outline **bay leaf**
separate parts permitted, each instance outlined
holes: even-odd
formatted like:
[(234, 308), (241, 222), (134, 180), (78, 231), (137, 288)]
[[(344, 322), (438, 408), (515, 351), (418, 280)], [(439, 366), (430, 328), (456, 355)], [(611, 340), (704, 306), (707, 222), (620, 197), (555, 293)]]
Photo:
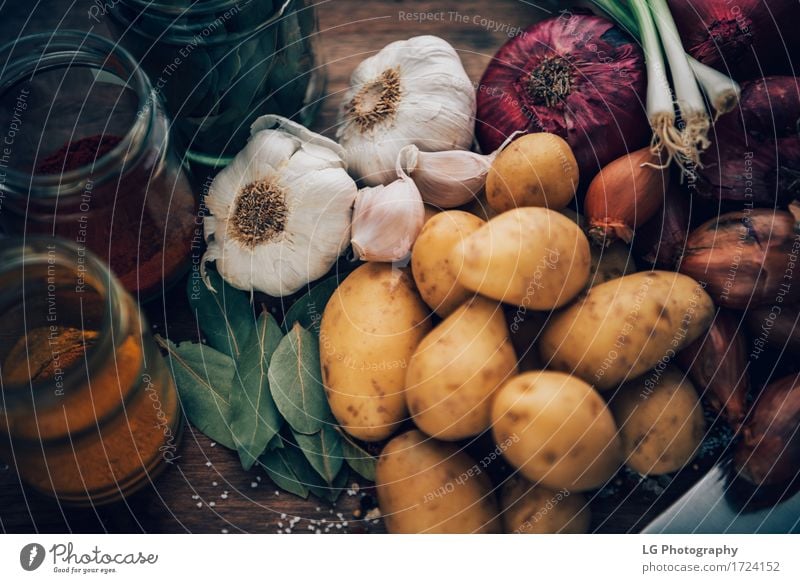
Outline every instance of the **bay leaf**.
[(290, 332), (282, 339), (271, 360), (268, 374), (270, 391), (278, 409), (292, 429), (298, 433), (311, 434), (318, 432), (330, 419), (330, 411), (321, 380), (320, 358), (318, 340), (315, 336), (296, 323)]
[(236, 372), (230, 396), (230, 426), (239, 454), (242, 467), (248, 471), (266, 448), (268, 443), (279, 431), (283, 420), (274, 402), (269, 388), (268, 375), (269, 363), (283, 335), (279, 326), (272, 315), (264, 310), (259, 317), (252, 335), (243, 346), (241, 354), (236, 363)]
[(352, 469), (361, 476), (370, 481), (374, 482), (377, 459), (359, 445), (348, 435), (340, 428), (336, 428), (341, 437), (343, 454), (348, 465)]
[(308, 460), (313, 468), (323, 477), (328, 484), (332, 484), (343, 464), (344, 460), (341, 435), (331, 425), (326, 423), (319, 432), (309, 435), (295, 432), (294, 436), (304, 455)]
[(348, 473), (344, 467), (337, 476), (334, 484), (330, 485), (315, 471), (296, 443), (289, 441), (285, 441), (285, 447), (282, 451), (286, 460), (290, 465), (297, 478), (319, 499), (333, 502), (341, 495), (342, 488), (346, 485)]
[(295, 301), (286, 313), (283, 322), (283, 329), (288, 332), (297, 322), (306, 329), (312, 331), (318, 336), (320, 323), (324, 309), (340, 282), (340, 275), (334, 275), (323, 280)]
[(216, 270), (208, 268), (208, 278), (215, 291), (209, 290), (200, 277), (189, 277), (187, 287), (187, 293), (190, 305), (202, 332), (210, 346), (234, 358), (238, 358), (241, 353), (241, 343), (250, 338), (255, 330), (255, 317), (248, 293), (234, 288), (225, 282)]
[(176, 345), (167, 339), (156, 336), (157, 343), (168, 351), (167, 360), (177, 388), (183, 410), (189, 422), (210, 439), (228, 448), (236, 450), (236, 446), (229, 426), (230, 406), (229, 395), (235, 362), (229, 356), (210, 347), (201, 344), (186, 342)]
[(307, 498), (309, 493), (309, 489), (296, 474), (284, 450), (279, 449), (277, 450), (269, 451), (260, 456), (258, 461), (275, 485), (284, 490), (303, 498)]

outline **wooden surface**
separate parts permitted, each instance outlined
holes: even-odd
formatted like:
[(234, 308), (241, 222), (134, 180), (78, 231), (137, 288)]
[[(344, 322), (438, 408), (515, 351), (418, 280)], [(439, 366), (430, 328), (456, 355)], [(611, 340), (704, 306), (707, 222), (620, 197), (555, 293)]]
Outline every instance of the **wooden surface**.
[[(156, 481), (154, 487), (124, 504), (100, 510), (69, 511), (22, 488), (12, 467), (0, 464), (0, 529), (4, 532), (274, 532), (287, 527), (291, 516), (303, 518), (292, 527), (293, 532), (331, 531), (336, 532), (382, 532), (383, 525), (355, 520), (352, 512), (362, 504), (369, 508), (372, 501), (369, 489), (343, 494), (335, 508), (311, 498), (308, 502), (281, 491), (278, 495), (266, 476), (257, 471), (243, 472), (234, 452), (210, 445), (209, 439), (189, 429), (183, 434), (179, 462)], [(508, 37), (504, 30), (528, 25), (545, 14), (530, 3), (513, 0), (438, 2), (408, 2), (384, 0), (329, 0), (318, 7), (321, 31), (320, 44), (328, 63), (329, 95), (322, 108), (316, 129), (333, 136), (338, 105), (353, 69), (359, 62), (392, 41), (422, 34), (437, 34), (456, 47), (472, 80), (477, 82), (491, 56)], [(54, 8), (59, 2), (48, 0), (31, 11), (31, 3), (3, 3), (0, 12), (0, 29), (5, 40), (12, 40), (21, 30), (28, 32), (95, 26), (95, 31), (103, 34), (104, 27), (88, 21), (86, 8), (92, 3), (79, 0), (69, 12)], [(655, 497), (634, 492), (593, 502), (594, 528), (606, 532), (627, 532), (637, 530), (679, 494), (678, 491)], [(152, 324), (161, 333), (176, 339), (192, 337), (195, 326), (184, 297), (183, 284), (179, 284), (160, 302), (152, 303), (145, 308)], [(437, 19), (426, 22), (408, 21), (410, 13), (435, 13)], [(494, 20), (496, 30), (490, 30), (485, 19)], [(74, 3), (61, 1), (65, 7)]]

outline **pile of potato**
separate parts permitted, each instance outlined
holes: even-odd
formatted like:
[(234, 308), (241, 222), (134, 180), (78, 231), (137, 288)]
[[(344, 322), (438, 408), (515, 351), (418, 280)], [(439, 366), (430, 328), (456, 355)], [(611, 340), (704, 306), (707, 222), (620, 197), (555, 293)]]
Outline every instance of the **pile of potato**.
[[(385, 445), (377, 466), (377, 496), (390, 533), (437, 532), (586, 532), (590, 522), (588, 505), (581, 493), (603, 486), (624, 464), (645, 475), (675, 471), (692, 459), (704, 434), (703, 417), (696, 390), (670, 363), (675, 354), (706, 331), (714, 314), (714, 304), (698, 283), (683, 274), (658, 271), (636, 272), (626, 246), (592, 249), (574, 211), (562, 210), (574, 195), (578, 178), (573, 156), (561, 138), (540, 134), (522, 137), (498, 157), (488, 179), (486, 197), (494, 210), (483, 217), (460, 210), (440, 211), (428, 219), (412, 251), (411, 269), (371, 262), (355, 270), (334, 293), (322, 316), (320, 339), (323, 379), (333, 413), (345, 430), (361, 440), (382, 441), (400, 432)], [(489, 429), (497, 447), (481, 460), (470, 459), (461, 445)], [(502, 457), (517, 471), (501, 484), (492, 484), (487, 469)], [(410, 419), (417, 428), (402, 430)]]

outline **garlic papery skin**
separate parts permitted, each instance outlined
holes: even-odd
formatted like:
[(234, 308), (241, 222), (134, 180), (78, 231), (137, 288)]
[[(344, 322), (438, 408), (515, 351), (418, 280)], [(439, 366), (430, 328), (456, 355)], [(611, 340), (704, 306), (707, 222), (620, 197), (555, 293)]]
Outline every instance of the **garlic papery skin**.
[(415, 145), (406, 146), (408, 163), (407, 169), (419, 190), (424, 202), (439, 208), (448, 209), (463, 205), (473, 200), (485, 187), (487, 175), (495, 155), (483, 155), (464, 150), (453, 150), (437, 152), (422, 152)]
[(352, 235), (351, 245), (359, 259), (366, 261), (389, 262), (402, 261), (408, 257), (424, 223), (425, 207), (419, 191), (413, 180), (399, 166), (400, 157), (398, 157), (397, 179), (390, 184), (362, 188), (358, 193), (353, 214)]
[(261, 117), (253, 124), (251, 136), (246, 146), (213, 180), (205, 199), (210, 214), (204, 218), (204, 233), (208, 247), (202, 261), (201, 272), (205, 275), (206, 264), (214, 261), (221, 276), (234, 287), (248, 291), (258, 291), (277, 297), (292, 294), (310, 282), (321, 277), (330, 269), (349, 243), (353, 204), (358, 190), (354, 181), (347, 172), (343, 149), (334, 142), (284, 118), (270, 115)]
[(369, 186), (387, 184), (395, 179), (395, 162), (401, 149), (412, 143), (422, 151), (467, 150), (473, 142), (476, 101), (475, 90), (454, 48), (443, 39), (433, 36), (419, 36), (407, 40), (394, 42), (358, 65), (351, 77), (351, 86), (345, 95), (339, 118), (337, 138), (346, 151), (346, 158), (351, 173)]

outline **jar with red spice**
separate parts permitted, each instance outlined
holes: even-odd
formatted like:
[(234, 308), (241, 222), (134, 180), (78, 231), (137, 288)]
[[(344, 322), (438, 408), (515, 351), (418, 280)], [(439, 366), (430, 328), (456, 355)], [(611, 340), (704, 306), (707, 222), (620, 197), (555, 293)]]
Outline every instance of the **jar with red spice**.
[(0, 76), (0, 224), (8, 234), (58, 235), (75, 243), (79, 249), (89, 249), (109, 264), (126, 289), (142, 301), (155, 297), (186, 271), (193, 241), (198, 242), (203, 234), (197, 215), (195, 195), (169, 140), (169, 122), (148, 78), (128, 52), (110, 41), (88, 33), (67, 31), (25, 37), (0, 49), (0, 58), (6, 65)]

